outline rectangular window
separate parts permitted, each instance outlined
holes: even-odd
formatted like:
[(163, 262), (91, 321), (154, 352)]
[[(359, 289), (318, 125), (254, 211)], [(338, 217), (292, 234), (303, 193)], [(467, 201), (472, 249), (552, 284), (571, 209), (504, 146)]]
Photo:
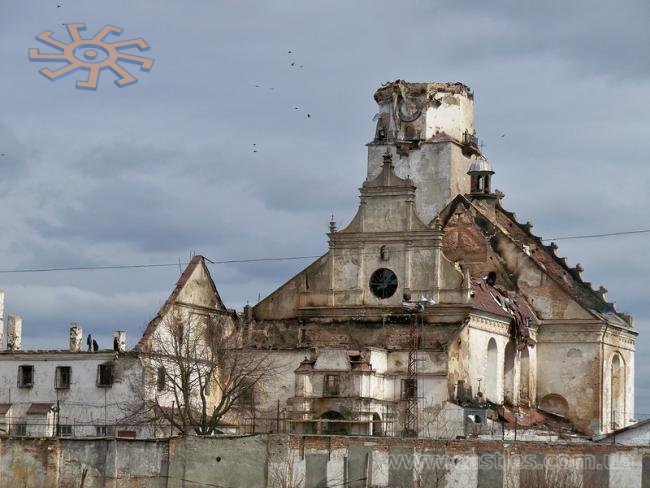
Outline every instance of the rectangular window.
[(65, 425), (59, 425), (59, 436), (65, 437), (68, 436), (72, 436), (73, 434), (73, 430), (72, 425), (67, 424)]
[(102, 387), (111, 387), (113, 383), (113, 364), (99, 364), (97, 372), (97, 386)]
[(339, 379), (340, 379), (339, 375), (326, 375), (324, 383), (324, 395), (329, 396), (338, 396), (340, 392), (340, 383)]
[(99, 437), (112, 436), (114, 431), (114, 430), (113, 426), (105, 425), (97, 425), (96, 428), (96, 435)]
[(254, 385), (246, 385), (248, 386), (243, 386), (240, 392), (239, 401), (239, 405), (252, 405), (254, 402)]
[(402, 384), (401, 399), (412, 399), (417, 397), (417, 381), (414, 379), (402, 379), (401, 386)]
[(157, 371), (157, 390), (162, 392), (165, 388), (166, 384), (166, 370), (164, 366), (160, 366)]
[(34, 367), (31, 365), (20, 365), (18, 372), (18, 387), (23, 388), (30, 388), (33, 386), (34, 374)]
[(69, 389), (71, 384), (71, 367), (67, 366), (60, 366), (56, 368), (55, 375), (55, 388), (60, 389)]
[(11, 426), (11, 434), (15, 436), (26, 436), (27, 434), (27, 427), (26, 423), (16, 423)]
[(6, 435), (8, 434), (8, 430), (7, 419), (5, 415), (3, 414), (4, 415), (0, 415), (0, 435)]

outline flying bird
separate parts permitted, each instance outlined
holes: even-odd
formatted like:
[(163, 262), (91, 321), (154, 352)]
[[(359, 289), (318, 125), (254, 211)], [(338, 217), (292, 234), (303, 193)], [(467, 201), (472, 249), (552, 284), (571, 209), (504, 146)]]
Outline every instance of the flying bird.
[(295, 62), (293, 62), (292, 61), (291, 66), (294, 66), (295, 64)]
[(505, 133), (501, 135), (501, 138), (503, 138), (507, 135)]
[(294, 51), (290, 50), (289, 49), (288, 54), (292, 54), (293, 52)]
[(311, 116), (311, 114), (308, 113), (307, 116), (309, 119)]

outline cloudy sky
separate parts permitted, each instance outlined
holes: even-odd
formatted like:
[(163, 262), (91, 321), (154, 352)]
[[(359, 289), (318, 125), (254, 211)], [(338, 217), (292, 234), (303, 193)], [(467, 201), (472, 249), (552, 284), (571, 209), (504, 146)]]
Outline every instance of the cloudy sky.
[[(15, 268), (185, 262), (193, 252), (215, 260), (319, 254), (325, 250), (327, 225), (332, 212), (341, 226), (356, 212), (358, 188), (365, 177), (366, 146), (374, 131), (372, 91), (387, 80), (463, 81), (475, 91), (476, 127), (496, 170), (495, 185), (507, 195), (503, 205), (535, 224), (535, 234), (551, 237), (649, 228), (650, 66), (648, 59), (650, 8), (644, 1), (610, 2), (433, 1), (262, 1), (60, 0), (4, 0), (0, 5), (0, 170), (0, 269)], [(66, 347), (69, 321), (77, 321), (107, 348), (112, 330), (126, 328), (131, 346), (170, 291), (179, 273), (178, 267), (134, 270), (0, 274), (0, 287), (7, 291), (6, 311), (24, 316), (24, 348)], [(586, 280), (605, 285), (620, 310), (634, 313), (640, 333), (636, 365), (638, 414), (650, 414), (650, 304), (646, 298), (650, 263), (646, 258), (650, 233), (630, 236), (560, 242), (559, 254), (584, 267)], [(34, 38), (46, 29), (67, 43), (64, 23), (85, 22), (91, 35), (107, 23), (124, 28), (122, 39), (142, 37), (150, 44), (155, 65), (148, 74), (126, 64), (139, 83), (120, 89), (111, 73), (103, 73), (97, 91), (76, 90), (74, 84), (82, 72), (51, 83), (37, 72), (47, 65), (28, 62), (28, 47), (48, 49)], [(213, 275), (225, 301), (235, 308), (267, 294), (307, 263), (298, 261), (212, 266)]]

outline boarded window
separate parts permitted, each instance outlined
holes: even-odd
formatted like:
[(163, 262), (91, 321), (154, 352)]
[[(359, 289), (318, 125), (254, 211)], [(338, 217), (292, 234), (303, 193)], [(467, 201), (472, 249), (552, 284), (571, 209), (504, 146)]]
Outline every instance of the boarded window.
[(338, 396), (340, 392), (340, 375), (326, 375), (324, 383), (324, 394), (327, 396)]
[(102, 364), (98, 366), (97, 375), (97, 386), (102, 387), (108, 387), (112, 386), (113, 382), (113, 365), (109, 363), (110, 364)]
[(34, 374), (34, 367), (31, 365), (20, 365), (18, 371), (18, 387), (23, 388), (30, 388), (33, 386)]
[(58, 389), (66, 389), (70, 388), (71, 382), (71, 367), (67, 366), (60, 366), (56, 368), (55, 377), (55, 387)]

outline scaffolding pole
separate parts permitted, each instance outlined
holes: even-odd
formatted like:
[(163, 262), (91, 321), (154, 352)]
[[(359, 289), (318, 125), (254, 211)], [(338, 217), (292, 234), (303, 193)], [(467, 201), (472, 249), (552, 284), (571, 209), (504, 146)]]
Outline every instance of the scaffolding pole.
[(409, 335), (409, 342), (407, 376), (405, 400), (405, 418), (403, 434), (404, 437), (418, 437), (418, 400), (419, 394), (417, 386), (418, 378), (417, 372), (418, 354), (418, 350), (420, 347), (420, 323), (423, 317), (418, 313), (414, 313), (411, 317)]

